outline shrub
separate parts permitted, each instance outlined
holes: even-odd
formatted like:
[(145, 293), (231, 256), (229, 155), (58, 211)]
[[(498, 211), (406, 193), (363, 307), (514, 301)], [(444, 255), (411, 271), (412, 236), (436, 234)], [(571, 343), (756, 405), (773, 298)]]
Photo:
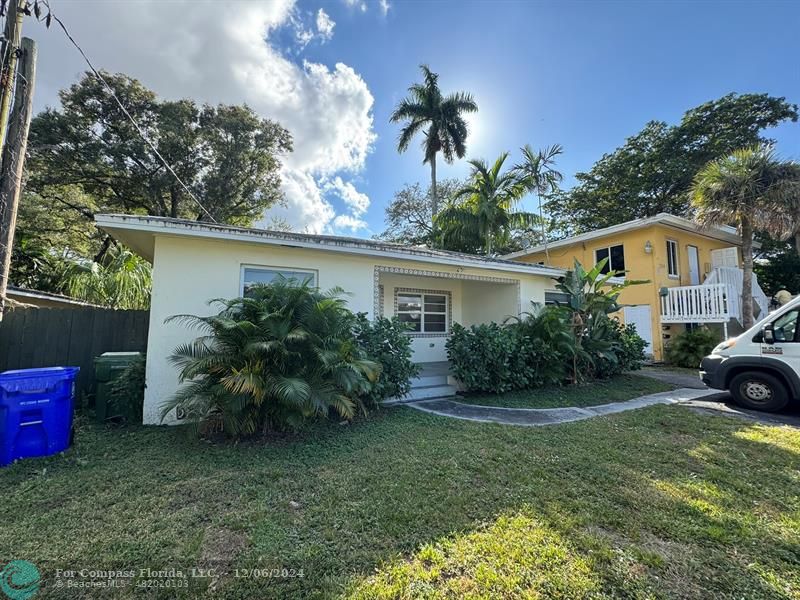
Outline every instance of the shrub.
[(179, 315), (168, 319), (191, 324), (205, 331), (205, 335), (176, 348), (170, 360), (180, 369), (179, 378), (184, 385), (162, 408), (162, 420), (173, 409), (180, 409), (187, 420), (205, 429), (220, 429), (233, 438), (271, 429), (295, 428), (310, 417), (335, 414), (348, 420), (359, 410), (366, 410), (361, 398), (369, 393), (380, 372), (380, 365), (367, 359), (354, 337), (355, 317), (347, 308), (339, 290), (323, 293), (305, 283), (301, 285), (280, 281), (268, 285), (254, 286), (249, 297), (214, 301), (223, 308), (216, 316)]
[(594, 376), (601, 378), (608, 378), (627, 371), (640, 369), (645, 358), (644, 350), (647, 344), (637, 333), (634, 324), (623, 325), (616, 319), (607, 319), (608, 325), (606, 332), (612, 348), (613, 359), (603, 356), (599, 357), (595, 362)]
[(669, 364), (689, 368), (698, 368), (702, 359), (711, 352), (720, 340), (718, 335), (705, 326), (689, 330), (685, 330), (671, 340), (665, 347), (665, 359)]
[(359, 347), (368, 357), (381, 365), (381, 375), (368, 392), (362, 397), (367, 404), (374, 405), (388, 398), (405, 396), (411, 390), (411, 379), (418, 375), (420, 368), (412, 360), (411, 337), (407, 335), (409, 326), (396, 319), (379, 318), (371, 322), (363, 312), (356, 315), (355, 334)]
[(453, 374), (468, 390), (500, 393), (529, 386), (529, 369), (519, 355), (519, 342), (517, 333), (513, 328), (500, 326), (496, 323), (473, 325), (468, 329), (454, 322), (451, 335), (446, 344), (447, 351)]
[(580, 374), (579, 382), (596, 377), (607, 378), (625, 371), (639, 368), (644, 358), (645, 342), (637, 335), (633, 326), (625, 326), (603, 314), (590, 315), (584, 327), (580, 343), (576, 340), (572, 310), (564, 306), (548, 306), (534, 305), (533, 310), (520, 319), (509, 319), (504, 326), (493, 323), (466, 328), (454, 323), (452, 334), (447, 343), (448, 354), (454, 374), (468, 390), (497, 393), (546, 385), (559, 385), (574, 378), (575, 371)]
[(143, 411), (146, 362), (145, 356), (141, 355), (131, 362), (109, 385), (109, 403), (113, 414), (124, 415), (129, 422), (141, 423)]

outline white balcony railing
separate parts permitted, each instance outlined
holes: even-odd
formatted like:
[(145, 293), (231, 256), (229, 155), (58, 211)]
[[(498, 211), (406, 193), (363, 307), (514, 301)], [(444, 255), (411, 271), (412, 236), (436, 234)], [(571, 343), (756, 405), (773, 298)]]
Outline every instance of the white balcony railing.
[(667, 288), (667, 294), (661, 297), (661, 323), (727, 323), (731, 318), (736, 316), (733, 311), (735, 302), (731, 302), (728, 296), (730, 288), (725, 282), (705, 285), (685, 286)]

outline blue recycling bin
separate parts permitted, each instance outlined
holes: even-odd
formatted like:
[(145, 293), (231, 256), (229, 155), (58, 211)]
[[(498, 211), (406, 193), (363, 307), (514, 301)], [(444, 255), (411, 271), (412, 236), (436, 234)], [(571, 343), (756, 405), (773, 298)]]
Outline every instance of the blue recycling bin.
[(72, 429), (75, 382), (79, 367), (53, 367), (7, 371), (0, 373), (0, 466), (5, 466), (21, 458), (45, 456), (61, 452), (70, 446)]

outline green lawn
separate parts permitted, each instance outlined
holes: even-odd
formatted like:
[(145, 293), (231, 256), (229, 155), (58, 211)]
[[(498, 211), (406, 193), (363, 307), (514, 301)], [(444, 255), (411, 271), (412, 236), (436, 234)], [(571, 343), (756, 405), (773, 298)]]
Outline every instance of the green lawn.
[[(686, 408), (660, 406), (560, 426), (521, 428), (447, 419), (403, 407), (385, 410), (368, 421), (347, 426), (327, 423), (302, 436), (261, 445), (222, 446), (192, 440), (169, 428), (113, 430), (84, 424), (78, 431), (75, 448), (62, 457), (25, 461), (0, 471), (0, 559), (29, 559), (41, 567), (49, 584), (56, 568), (126, 569), (213, 566), (231, 573), (214, 581), (193, 579), (189, 591), (150, 588), (150, 597), (297, 598), (311, 597), (406, 598), (800, 598), (800, 431), (718, 416), (699, 415)], [(254, 567), (301, 569), (303, 577), (235, 577)], [(77, 591), (47, 586), (38, 597), (77, 598)], [(128, 587), (114, 592), (115, 597), (134, 594)]]
[(624, 374), (605, 381), (597, 381), (585, 384), (541, 388), (511, 392), (504, 394), (471, 394), (463, 396), (459, 401), (470, 404), (514, 408), (536, 408), (581, 407), (624, 401), (645, 395), (672, 390), (674, 386), (641, 375)]

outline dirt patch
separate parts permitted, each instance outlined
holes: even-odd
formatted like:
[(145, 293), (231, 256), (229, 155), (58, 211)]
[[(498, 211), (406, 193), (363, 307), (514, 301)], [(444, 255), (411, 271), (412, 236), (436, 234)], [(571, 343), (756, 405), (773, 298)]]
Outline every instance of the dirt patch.
[(199, 567), (205, 569), (213, 569), (213, 575), (209, 584), (209, 590), (217, 589), (222, 578), (228, 574), (235, 559), (248, 543), (248, 539), (245, 534), (224, 528), (208, 528), (205, 533), (201, 549), (199, 561)]

